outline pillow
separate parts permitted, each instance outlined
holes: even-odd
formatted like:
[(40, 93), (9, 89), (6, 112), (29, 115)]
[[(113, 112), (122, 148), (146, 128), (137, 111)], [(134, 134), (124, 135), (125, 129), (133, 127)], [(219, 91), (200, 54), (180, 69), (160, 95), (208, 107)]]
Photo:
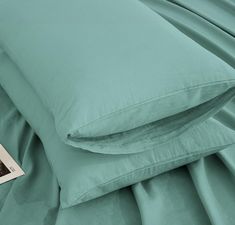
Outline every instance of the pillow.
[[(223, 149), (235, 142), (235, 131), (211, 118), (204, 121), (188, 128), (187, 132), (183, 132), (179, 135), (160, 145), (155, 145), (151, 142), (151, 138), (147, 140), (152, 144), (152, 148), (141, 153), (131, 154), (126, 155), (122, 154), (117, 155), (93, 153), (79, 148), (75, 148), (65, 144), (61, 141), (56, 132), (52, 115), (46, 109), (29, 84), (21, 79), (22, 75), (14, 64), (9, 59), (4, 53), (0, 58), (0, 82), (14, 102), (17, 108), (27, 120), (38, 135), (42, 141), (48, 159), (61, 187), (60, 198), (61, 204), (63, 208), (69, 207), (98, 197), (113, 191), (152, 177), (156, 175), (198, 159), (202, 157)], [(234, 90), (231, 90), (213, 101), (216, 105), (217, 111), (234, 95)], [(150, 137), (159, 126), (157, 126), (146, 137)], [(120, 148), (122, 152), (125, 151), (126, 146), (121, 144)], [(129, 141), (136, 142), (135, 138)]]
[[(56, 223), (56, 225), (74, 224), (91, 225), (103, 224), (110, 225), (141, 225), (140, 213), (133, 195), (131, 188), (125, 188), (111, 193), (107, 195), (77, 206), (62, 210), (59, 206), (59, 187), (57, 183), (57, 179), (52, 172), (47, 160), (44, 149), (41, 142), (21, 115), (0, 85), (0, 142), (7, 150), (16, 162), (22, 167), (26, 174), (23, 176), (0, 185), (0, 220), (2, 225), (11, 225), (15, 224), (26, 225), (51, 225)], [(13, 210), (13, 214), (8, 213)]]
[[(58, 133), (63, 141), (70, 145), (94, 152), (110, 154), (126, 154), (144, 151), (150, 148), (144, 147), (119, 148), (120, 144), (115, 142), (111, 148), (110, 144), (115, 140), (119, 141), (124, 132), (131, 133), (135, 129), (177, 114), (202, 104), (224, 93), (234, 85), (234, 70), (221, 60), (200, 46), (175, 28), (165, 20), (138, 1), (130, 0), (111, 1), (107, 0), (96, 1), (76, 0), (12, 0), (1, 3), (0, 14), (0, 35), (1, 45), (3, 49), (17, 65), (22, 72), (21, 79), (28, 83), (43, 103), (47, 111), (51, 113)], [(181, 119), (177, 126), (168, 125), (168, 120), (162, 121), (167, 127), (174, 127), (175, 133), (169, 137), (177, 136), (183, 126), (198, 116), (192, 116), (187, 112), (180, 115)], [(207, 113), (209, 106), (192, 110), (201, 114)], [(167, 128), (162, 132), (166, 134), (171, 133), (172, 129)], [(167, 135), (159, 143), (170, 139)], [(138, 135), (135, 140), (140, 140)]]
[(225, 63), (188, 38), (159, 16), (137, 1), (130, 0), (111, 2), (107, 0), (96, 1), (54, 0), (25, 0), (19, 1), (13, 0), (0, 3), (0, 38), (3, 51), (0, 60), (0, 82), (19, 110), (42, 140), (48, 159), (61, 187), (61, 204), (63, 208), (72, 206), (98, 197), (110, 192), (138, 182), (220, 150), (234, 143), (234, 131), (210, 118), (217, 112), (234, 96), (234, 70)]

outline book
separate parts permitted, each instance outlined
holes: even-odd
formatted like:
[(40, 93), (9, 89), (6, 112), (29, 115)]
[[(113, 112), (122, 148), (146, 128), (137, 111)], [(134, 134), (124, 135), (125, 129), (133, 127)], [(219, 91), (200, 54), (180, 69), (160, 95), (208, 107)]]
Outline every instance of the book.
[(0, 184), (4, 183), (13, 179), (17, 178), (17, 177), (25, 175), (24, 171), (21, 168), (16, 162), (10, 155), (4, 147), (0, 144)]

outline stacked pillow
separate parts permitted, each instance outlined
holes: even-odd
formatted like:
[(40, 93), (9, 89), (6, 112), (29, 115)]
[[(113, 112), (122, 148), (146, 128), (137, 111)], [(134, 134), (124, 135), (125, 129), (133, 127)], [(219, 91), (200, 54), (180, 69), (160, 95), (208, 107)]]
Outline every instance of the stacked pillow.
[(234, 133), (228, 128), (214, 122), (210, 117), (220, 110), (234, 95), (235, 76), (233, 68), (200, 46), (175, 28), (160, 16), (156, 14), (139, 2), (131, 0), (112, 2), (108, 0), (95, 1), (75, 0), (24, 0), (2, 2), (0, 10), (0, 46), (2, 50), (0, 61), (0, 82), (15, 104), (38, 134), (44, 144), (48, 158), (61, 186), (61, 203), (64, 208), (86, 201), (112, 191), (151, 177), (168, 170), (192, 161), (200, 157), (222, 149), (227, 146), (234, 143)]

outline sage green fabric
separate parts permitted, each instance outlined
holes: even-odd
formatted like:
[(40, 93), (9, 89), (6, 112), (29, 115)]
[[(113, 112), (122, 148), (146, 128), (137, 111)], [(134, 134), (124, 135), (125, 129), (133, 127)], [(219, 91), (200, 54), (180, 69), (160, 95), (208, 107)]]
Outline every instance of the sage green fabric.
[[(94, 1), (61, 1), (12, 0), (0, 2), (0, 81), (0, 117), (0, 141), (25, 171), (26, 175), (10, 182), (0, 185), (0, 224), (7, 225), (21, 224), (26, 225), (157, 225), (233, 225), (235, 218), (234, 210), (235, 206), (235, 153), (234, 149), (235, 115), (234, 84), (235, 51), (234, 28), (234, 3), (230, 1), (201, 1), (179, 0), (175, 1), (153, 0), (142, 0), (152, 11), (138, 1), (131, 0), (116, 2), (102, 1), (98, 4)], [(103, 137), (81, 138), (79, 133), (68, 137), (72, 124), (78, 129), (77, 116), (70, 111), (77, 99), (77, 94), (69, 98), (69, 93), (79, 93), (85, 88), (79, 83), (81, 90), (70, 88), (77, 84), (67, 78), (77, 76), (76, 71), (81, 72), (79, 66), (73, 67), (79, 58), (82, 63), (83, 73), (109, 71), (113, 77), (115, 73), (123, 72), (126, 64), (132, 77), (141, 73), (141, 68), (147, 71), (173, 71), (174, 73), (194, 68), (198, 73), (184, 79), (170, 80), (161, 88), (167, 90), (178, 84), (184, 86), (195, 81), (220, 78), (222, 83), (197, 89), (194, 93), (183, 93), (190, 99), (178, 98), (169, 102), (163, 101), (163, 108), (158, 109), (157, 105), (151, 105), (151, 113), (148, 107), (139, 107), (135, 118), (130, 110), (126, 120), (118, 128), (121, 117), (113, 117), (102, 127), (97, 123), (82, 134), (107, 134), (137, 126), (131, 130)], [(151, 84), (143, 80), (138, 92), (133, 92), (136, 79), (127, 82), (124, 73), (119, 76), (122, 80), (115, 79), (116, 84), (122, 84), (131, 89), (118, 95), (126, 94), (133, 103), (148, 88), (153, 86), (158, 91), (159, 80)], [(107, 110), (103, 102), (114, 89), (114, 95), (116, 85), (104, 82), (106, 97), (91, 109), (96, 113), (100, 110)], [(93, 75), (90, 81), (93, 85), (101, 85), (100, 76)], [(83, 28), (76, 33), (77, 23), (73, 23), (78, 17), (87, 19), (79, 21)], [(162, 110), (163, 119), (154, 116), (157, 110)], [(66, 109), (66, 103), (69, 117), (58, 114)], [(88, 94), (98, 87), (90, 86), (86, 90)], [(118, 126), (109, 128), (109, 121), (116, 122)], [(96, 29), (92, 24), (97, 22), (104, 25)], [(186, 104), (181, 110), (177, 109), (184, 100)], [(144, 52), (146, 54), (124, 54), (126, 49), (128, 53)], [(158, 57), (149, 59), (148, 51)], [(187, 57), (179, 57), (184, 52), (188, 52)], [(66, 98), (55, 94), (64, 92)], [(58, 28), (66, 27), (67, 34)], [(142, 46), (134, 45), (143, 39)], [(187, 62), (193, 62), (194, 67), (189, 67)], [(61, 86), (57, 89), (47, 87), (58, 87), (57, 78)], [(169, 103), (171, 114), (166, 114)], [(83, 4), (81, 8), (74, 7), (79, 3)], [(80, 103), (87, 103), (85, 96)], [(178, 65), (171, 60), (177, 58)], [(84, 43), (80, 42), (74, 45), (75, 39)], [(171, 43), (167, 48), (164, 43)], [(102, 46), (109, 46), (108, 51)], [(134, 60), (131, 64), (128, 57)], [(142, 115), (145, 120), (139, 121)], [(9, 49), (4, 43), (9, 43)], [(182, 51), (176, 45), (182, 46)], [(63, 79), (64, 71), (67, 76)], [(139, 36), (132, 36), (136, 32)], [(47, 78), (49, 83), (44, 84)], [(138, 23), (134, 23), (138, 17)]]
[[(182, 113), (167, 118), (172, 112), (168, 113), (164, 110), (164, 114), (166, 118), (126, 132), (112, 135), (107, 138), (95, 138), (90, 141), (86, 139), (78, 141), (81, 148), (74, 148), (63, 143), (57, 135), (54, 112), (49, 109), (50, 101), (47, 105), (43, 96), (38, 92), (38, 88), (50, 99), (56, 97), (56, 101), (51, 102), (55, 103), (62, 100), (59, 108), (69, 113), (70, 109), (66, 109), (67, 99), (72, 96), (79, 97), (70, 86), (66, 82), (78, 85), (77, 91), (84, 90), (79, 88), (80, 82), (76, 78), (81, 77), (80, 73), (61, 73), (65, 70), (61, 67), (70, 65), (77, 69), (76, 64), (59, 63), (59, 58), (55, 58), (52, 62), (46, 57), (54, 58), (44, 50), (50, 51), (50, 48), (40, 47), (41, 41), (46, 44), (40, 34), (48, 35), (49, 40), (56, 44), (56, 31), (48, 28), (56, 28), (55, 22), (61, 15), (60, 11), (66, 2), (62, 1), (57, 5), (58, 13), (54, 19), (45, 17), (45, 22), (40, 20), (40, 10), (44, 9), (45, 4), (52, 4), (53, 0), (43, 4), (35, 1), (36, 5), (32, 6), (32, 10), (24, 14), (20, 13), (30, 2), (24, 0), (25, 4), (14, 1), (2, 3), (2, 9), (0, 31), (1, 41), (4, 53), (1, 54), (0, 81), (2, 85), (26, 119), (42, 140), (49, 161), (61, 187), (61, 201), (62, 207), (68, 207), (103, 195), (110, 192), (146, 179), (222, 149), (229, 145), (234, 143), (234, 134), (232, 130), (217, 123), (210, 117), (222, 108), (225, 103), (234, 95), (234, 89), (226, 90), (233, 86), (234, 70), (225, 63), (192, 41), (163, 19), (139, 3), (127, 3), (138, 8), (141, 12), (133, 15), (135, 19), (140, 16), (145, 22), (151, 18), (152, 28), (157, 27), (163, 30), (164, 44), (159, 45), (158, 41), (155, 41), (160, 52), (165, 54), (160, 46), (169, 52), (167, 60), (173, 67), (166, 66), (164, 59), (158, 57), (153, 59), (158, 63), (156, 67), (165, 65), (157, 75), (150, 83), (154, 86), (154, 90), (164, 89), (173, 91), (179, 85), (185, 85), (183, 90), (187, 92), (192, 86), (197, 84), (200, 89), (198, 93), (194, 95), (197, 103), (190, 106), (199, 104), (198, 99), (205, 101), (221, 93), (218, 97)], [(70, 19), (58, 27), (69, 29), (67, 37), (73, 37), (73, 32), (85, 33), (84, 30), (71, 29)], [(144, 151), (143, 153), (130, 155), (120, 155), (94, 154), (84, 150), (107, 153), (132, 153)], [(70, 41), (65, 45), (61, 45), (60, 51), (67, 47), (75, 54), (77, 43)], [(195, 63), (184, 61), (184, 67), (178, 71), (178, 66), (182, 66), (179, 61), (174, 61), (170, 56), (176, 52), (175, 59), (190, 60)], [(81, 112), (85, 107), (76, 100), (71, 107), (72, 111), (79, 107)], [(182, 49), (194, 51), (196, 59), (187, 56)], [(132, 23), (121, 26), (114, 23), (116, 29), (127, 29)], [(172, 35), (180, 44), (174, 46), (173, 51), (169, 47), (169, 42), (173, 48)], [(13, 13), (14, 17), (7, 20), (10, 10), (16, 8), (17, 12)], [(91, 19), (90, 24), (102, 24), (106, 26), (108, 22), (104, 20), (96, 23)], [(68, 54), (61, 53), (54, 55), (68, 60)], [(80, 1), (80, 6), (87, 7), (92, 3)], [(78, 25), (83, 25), (82, 18), (88, 16), (77, 14), (82, 21), (78, 20)], [(113, 12), (113, 7), (109, 3), (110, 10), (105, 10), (105, 15)], [(115, 76), (115, 73), (105, 74), (102, 79)], [(19, 32), (17, 37), (10, 35), (16, 28)], [(146, 73), (142, 73), (137, 76), (138, 79), (146, 78)], [(61, 74), (49, 73), (51, 69), (59, 70)], [(186, 70), (185, 76), (181, 76), (175, 72)], [(179, 106), (167, 103), (173, 111)], [(198, 67), (198, 59), (203, 60), (202, 67)], [(30, 35), (37, 35), (31, 41), (27, 41)], [(106, 93), (110, 100), (114, 100), (113, 96)], [(139, 88), (143, 86), (141, 81), (135, 88)], [(35, 20), (25, 20), (32, 15)], [(162, 80), (168, 80), (167, 85), (163, 85)], [(82, 98), (90, 105), (89, 98)], [(100, 7), (92, 9), (100, 13)], [(125, 100), (127, 92), (121, 92)], [(76, 3), (70, 1), (75, 10)], [(149, 90), (149, 88), (141, 88), (144, 92)], [(67, 170), (61, 170), (62, 163)], [(86, 43), (87, 39), (82, 39), (81, 43)], [(74, 46), (75, 50), (72, 51), (70, 44)], [(173, 72), (165, 73), (168, 68)], [(90, 85), (96, 85), (95, 79)], [(194, 102), (194, 98), (185, 102)], [(177, 46), (180, 46), (180, 51), (176, 51)], [(116, 4), (121, 8), (122, 2)], [(145, 95), (142, 91), (136, 94)], [(61, 36), (57, 36), (60, 44)], [(171, 74), (169, 78), (163, 74)], [(63, 96), (57, 95), (58, 90)], [(92, 10), (91, 18), (95, 15)], [(146, 56), (146, 63), (150, 59)], [(90, 26), (81, 26), (85, 29)], [(74, 120), (73, 115), (68, 117)], [(62, 113), (66, 119), (67, 114)], [(148, 38), (152, 33), (147, 33)], [(58, 81), (63, 86), (57, 85)], [(72, 124), (67, 121), (66, 125)], [(131, 82), (120, 82), (123, 84)], [(152, 113), (158, 115), (157, 111)], [(73, 14), (69, 13), (68, 18)], [(19, 15), (24, 17), (19, 19)], [(170, 34), (170, 38), (165, 39)], [(137, 38), (137, 43), (141, 41)], [(178, 57), (182, 53), (182, 58)], [(83, 60), (83, 55), (79, 55)], [(36, 89), (35, 84), (39, 84)], [(173, 101), (179, 103), (183, 101)], [(149, 119), (149, 115), (144, 117)]]
[[(188, 129), (176, 138), (154, 148), (150, 151), (146, 151), (138, 154), (124, 155), (118, 155), (96, 154), (66, 145), (59, 139), (54, 127), (53, 120), (48, 112), (44, 110), (43, 106), (36, 96), (32, 94), (31, 87), (20, 79), (21, 75), (18, 70), (5, 54), (2, 54), (0, 60), (0, 82), (18, 108), (39, 136), (42, 141), (50, 163), (61, 187), (61, 203), (63, 208), (72, 206), (92, 199), (121, 188), (152, 177), (163, 172), (188, 163), (200, 158), (204, 156), (223, 149), (229, 145), (235, 143), (234, 131), (218, 123), (212, 119), (208, 119)], [(232, 89), (225, 97), (224, 101), (226, 102), (234, 95)], [(215, 99), (217, 111), (222, 108), (224, 103), (220, 105), (219, 100)], [(61, 170), (63, 164), (65, 169)]]
[(123, 189), (89, 202), (78, 207), (71, 208), (68, 210), (62, 210), (60, 207), (59, 196), (60, 188), (58, 184), (57, 179), (53, 173), (46, 157), (42, 143), (21, 115), (17, 110), (1, 87), (0, 88), (0, 100), (1, 104), (0, 113), (0, 143), (4, 145), (7, 150), (11, 155), (24, 170), (26, 175), (6, 183), (0, 185), (0, 225), (15, 225), (19, 224), (26, 225), (95, 225), (99, 224), (108, 225), (141, 225), (140, 215), (134, 198), (130, 188)]
[[(5, 225), (14, 225), (18, 224), (33, 225), (85, 225), (89, 224), (94, 225), (100, 224), (105, 225), (143, 225), (162, 224), (188, 225), (192, 223), (196, 225), (203, 225), (220, 224), (229, 225), (233, 224), (234, 219), (234, 178), (235, 152), (233, 146), (208, 157), (199, 160), (186, 166), (175, 169), (151, 179), (132, 186), (133, 192), (128, 188), (111, 193), (95, 200), (65, 209), (61, 209), (58, 196), (59, 192), (59, 188), (56, 178), (53, 174), (49, 165), (42, 145), (39, 139), (14, 106), (2, 89), (0, 87), (0, 100), (1, 104), (0, 115), (0, 141), (7, 149), (14, 158), (23, 168), (26, 172), (26, 175), (10, 182), (0, 185), (0, 215), (1, 223)], [(229, 123), (231, 128), (235, 130), (234, 115), (232, 108), (234, 110), (235, 102), (231, 102), (215, 117), (223, 118), (223, 122), (218, 118), (216, 120), (225, 124)], [(230, 110), (230, 116), (222, 117), (228, 113)]]
[(43, 147), (39, 139), (20, 114), (4, 92), (2, 88), (0, 88), (0, 100), (1, 104), (0, 113), (0, 142), (23, 169), (26, 173), (26, 175), (15, 180), (0, 185), (1, 200), (0, 211), (0, 218), (1, 224), (7, 225), (22, 224), (28, 225), (31, 224), (39, 225), (44, 224), (53, 224), (55, 221), (57, 209), (59, 202), (59, 188), (55, 176), (53, 175), (44, 152)]
[(133, 191), (137, 200), (141, 215), (143, 225), (149, 225), (154, 224), (155, 220), (157, 225), (164, 224), (171, 225), (169, 224), (180, 225), (184, 224), (203, 225), (209, 225), (210, 221), (207, 213), (199, 197), (186, 166), (184, 166), (171, 171), (165, 174), (160, 175), (155, 178), (133, 185)]
[(162, 224), (186, 225), (187, 224), (202, 225), (217, 224), (230, 225), (234, 224), (234, 207), (235, 197), (234, 190), (235, 184), (234, 169), (235, 149), (233, 145), (227, 149), (180, 168), (171, 171), (165, 174), (160, 175), (150, 180), (139, 183), (133, 186), (133, 190), (138, 203), (141, 215), (143, 225)]
[[(166, 141), (182, 132), (182, 127), (196, 117), (195, 113), (205, 114), (211, 107), (196, 108), (190, 114), (184, 111), (206, 102), (224, 93), (230, 88), (234, 86), (234, 70), (228, 65), (193, 41), (160, 16), (138, 1), (130, 0), (121, 0), (113, 3), (107, 0), (98, 1), (72, 0), (24, 0), (2, 1), (0, 9), (0, 43), (1, 47), (22, 72), (20, 78), (31, 86), (33, 93), (26, 93), (31, 95), (35, 94), (43, 104), (46, 111), (52, 115), (57, 132), (66, 143), (89, 151), (110, 154), (125, 154), (151, 150), (152, 146)], [(148, 124), (173, 115), (184, 112), (179, 119), (176, 115), (174, 124), (168, 124), (168, 119), (160, 122), (165, 131), (159, 133), (159, 138), (149, 137), (147, 143), (144, 134), (150, 136)], [(141, 143), (132, 144), (129, 140), (133, 137)], [(53, 8), (54, 14), (49, 10)]]
[(235, 6), (234, 1), (230, 0), (229, 1), (225, 0), (216, 1), (204, 0), (193, 1), (187, 0), (179, 0), (175, 1), (167, 0), (141, 0), (142, 2), (155, 11), (166, 19), (182, 32), (208, 50), (222, 59), (229, 64), (235, 69), (235, 49), (234, 38), (235, 28), (234, 24)]

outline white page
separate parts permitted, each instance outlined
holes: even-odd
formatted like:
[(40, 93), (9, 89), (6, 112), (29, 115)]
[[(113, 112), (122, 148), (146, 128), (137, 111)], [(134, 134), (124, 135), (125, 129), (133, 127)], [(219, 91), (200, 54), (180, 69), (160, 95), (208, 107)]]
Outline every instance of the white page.
[(25, 174), (24, 172), (14, 160), (9, 154), (4, 147), (0, 144), (0, 184), (4, 183), (8, 181), (16, 178)]

